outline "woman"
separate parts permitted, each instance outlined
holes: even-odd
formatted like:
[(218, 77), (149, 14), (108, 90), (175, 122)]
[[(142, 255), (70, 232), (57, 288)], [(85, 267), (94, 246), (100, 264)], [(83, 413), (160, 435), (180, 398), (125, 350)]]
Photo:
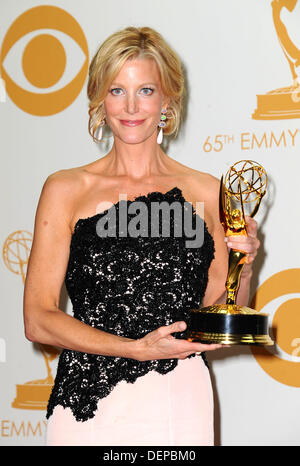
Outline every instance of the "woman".
[[(114, 136), (114, 145), (105, 157), (83, 166), (50, 174), (44, 184), (36, 214), (34, 237), (25, 285), (24, 304), (25, 333), (28, 339), (62, 348), (54, 386), (48, 405), (47, 445), (213, 445), (213, 398), (208, 368), (204, 352), (218, 349), (221, 345), (190, 342), (184, 339), (190, 308), (225, 301), (224, 285), (227, 272), (228, 247), (243, 248), (248, 254), (248, 262), (243, 269), (237, 302), (247, 305), (252, 264), (259, 245), (256, 235), (256, 222), (248, 218), (249, 237), (233, 237), (226, 246), (218, 215), (218, 199), (219, 181), (211, 176), (185, 166), (165, 154), (160, 146), (163, 134), (178, 133), (184, 85), (180, 61), (175, 53), (159, 34), (151, 28), (137, 28), (129, 27), (110, 36), (100, 47), (91, 63), (89, 71), (88, 94), (90, 100), (89, 129), (94, 139), (101, 141), (103, 124), (109, 126)], [(172, 233), (168, 237), (145, 235), (124, 237), (119, 228), (112, 236), (99, 235), (99, 220), (121, 213), (120, 193), (131, 199), (125, 205), (133, 207), (138, 200), (148, 209), (153, 202), (177, 203), (180, 207), (205, 202), (205, 222), (200, 225), (204, 234), (204, 245), (190, 248)], [(74, 318), (59, 309), (59, 297), (64, 278), (73, 307)], [(193, 209), (193, 222), (200, 218)], [(173, 217), (172, 226), (178, 226)]]

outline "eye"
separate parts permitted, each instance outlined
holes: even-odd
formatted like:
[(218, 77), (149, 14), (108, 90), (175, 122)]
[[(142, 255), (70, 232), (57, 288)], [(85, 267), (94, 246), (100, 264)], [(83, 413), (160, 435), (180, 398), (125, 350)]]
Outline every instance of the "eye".
[(110, 90), (110, 93), (113, 95), (117, 96), (122, 95), (123, 90), (120, 88), (114, 88)]
[(76, 98), (82, 89), (88, 70), (88, 48), (85, 36), (79, 24), (69, 13), (58, 7), (44, 5), (27, 10), (14, 20), (3, 39), (0, 56), (0, 68), (2, 77), (5, 81), (7, 93), (15, 104), (24, 111), (33, 115), (43, 116), (50, 115), (60, 112), (69, 106)]
[(149, 87), (146, 87), (141, 89), (141, 93), (144, 95), (152, 95), (154, 91), (154, 89)]

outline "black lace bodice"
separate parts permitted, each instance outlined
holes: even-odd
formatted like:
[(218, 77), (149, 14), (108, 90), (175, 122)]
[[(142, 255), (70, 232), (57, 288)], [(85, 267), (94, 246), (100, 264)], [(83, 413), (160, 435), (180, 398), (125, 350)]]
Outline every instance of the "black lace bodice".
[[(152, 192), (145, 196), (140, 196), (131, 201), (122, 200), (107, 210), (88, 218), (78, 220), (71, 239), (69, 260), (65, 278), (66, 287), (73, 306), (74, 317), (87, 324), (110, 333), (136, 339), (140, 338), (158, 327), (182, 320), (189, 322), (189, 309), (200, 306), (207, 284), (208, 270), (214, 255), (214, 242), (206, 227), (205, 223), (195, 211), (193, 206), (184, 199), (181, 189), (175, 187), (166, 193)], [(178, 359), (170, 359), (142, 361), (127, 358), (97, 355), (64, 349), (60, 354), (55, 381), (48, 404), (46, 418), (50, 417), (56, 405), (70, 407), (77, 421), (84, 421), (95, 416), (98, 401), (107, 396), (121, 379), (134, 384), (136, 379), (152, 370), (165, 374), (177, 367)], [(182, 206), (187, 204), (192, 208), (193, 229), (197, 220), (202, 222), (200, 228), (204, 227), (204, 243), (202, 247), (186, 247), (187, 237), (183, 228), (181, 238), (174, 234), (177, 219), (170, 208), (170, 234), (165, 236), (160, 233), (158, 237), (144, 236), (133, 237), (120, 235), (117, 222), (117, 232), (116, 236), (100, 237), (96, 230), (98, 220), (114, 210), (118, 218), (120, 204), (125, 203), (128, 207), (135, 201), (141, 201), (150, 208), (150, 203), (167, 201), (169, 205), (177, 200)], [(183, 332), (172, 334), (177, 338), (183, 338)], [(207, 365), (205, 353), (200, 356)], [(128, 210), (127, 221), (132, 218)], [(159, 221), (160, 227), (164, 220), (160, 217)], [(195, 357), (194, 353), (188, 357)]]

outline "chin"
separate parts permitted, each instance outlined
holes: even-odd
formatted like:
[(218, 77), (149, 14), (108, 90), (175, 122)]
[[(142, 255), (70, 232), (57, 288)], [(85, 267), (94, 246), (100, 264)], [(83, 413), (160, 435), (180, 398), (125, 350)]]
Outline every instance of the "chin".
[(146, 137), (144, 138), (134, 138), (128, 139), (128, 143), (131, 144), (139, 144), (145, 142), (148, 138)]
[(127, 144), (140, 144), (151, 138), (152, 134), (150, 135), (130, 135), (118, 136), (121, 141)]

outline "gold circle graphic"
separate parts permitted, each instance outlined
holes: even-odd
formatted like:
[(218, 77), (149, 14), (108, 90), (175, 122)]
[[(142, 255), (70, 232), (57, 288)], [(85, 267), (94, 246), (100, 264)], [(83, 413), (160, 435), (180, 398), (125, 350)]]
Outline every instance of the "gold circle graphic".
[[(29, 82), (35, 86), (41, 88), (47, 88), (54, 85), (60, 79), (64, 72), (66, 64), (66, 54), (64, 48), (59, 40), (55, 37), (49, 34), (42, 34), (33, 38), (25, 47), (23, 55), (22, 64), (24, 73)], [(40, 57), (37, 62), (36, 57)]]
[[(5, 81), (7, 94), (16, 105), (25, 112), (38, 116), (46, 116), (55, 114), (64, 110), (76, 99), (84, 84), (88, 70), (88, 45), (82, 29), (76, 20), (66, 11), (56, 6), (42, 5), (28, 10), (15, 19), (9, 28), (3, 40), (0, 55), (0, 69), (2, 77)], [(81, 48), (85, 56), (85, 60), (81, 68), (73, 80), (61, 89), (47, 93), (36, 93), (25, 90), (15, 83), (6, 72), (3, 65), (6, 56), (13, 45), (26, 34), (39, 29), (54, 29), (69, 35)], [(64, 48), (58, 40), (49, 34), (40, 34), (30, 41), (23, 54), (23, 70), (28, 80), (37, 87), (46, 88), (58, 81), (65, 68)], [(45, 73), (52, 66), (51, 61), (56, 64), (46, 80)], [(46, 49), (41, 53), (43, 42), (47, 41), (51, 49)], [(45, 60), (50, 61), (45, 65), (46, 69), (42, 69)], [(52, 40), (50, 45), (50, 39), (43, 36), (50, 36)]]
[[(297, 357), (295, 361), (283, 359), (276, 354), (272, 354), (265, 347), (250, 347), (253, 355), (260, 366), (267, 374), (277, 381), (288, 386), (300, 387), (300, 346), (300, 299), (295, 298), (286, 300), (276, 311), (272, 323), (273, 331), (275, 340), (278, 347), (288, 354)], [(275, 274), (265, 281), (258, 289), (251, 303), (251, 307), (260, 311), (271, 301), (282, 296), (290, 294), (300, 293), (300, 269), (287, 269)]]
[(294, 299), (291, 299), (282, 304), (277, 310), (275, 315), (273, 319), (273, 324), (276, 329), (276, 341), (279, 347), (288, 354), (293, 355), (294, 353), (294, 349), (292, 343), (296, 338), (300, 337), (300, 301), (299, 297)]

